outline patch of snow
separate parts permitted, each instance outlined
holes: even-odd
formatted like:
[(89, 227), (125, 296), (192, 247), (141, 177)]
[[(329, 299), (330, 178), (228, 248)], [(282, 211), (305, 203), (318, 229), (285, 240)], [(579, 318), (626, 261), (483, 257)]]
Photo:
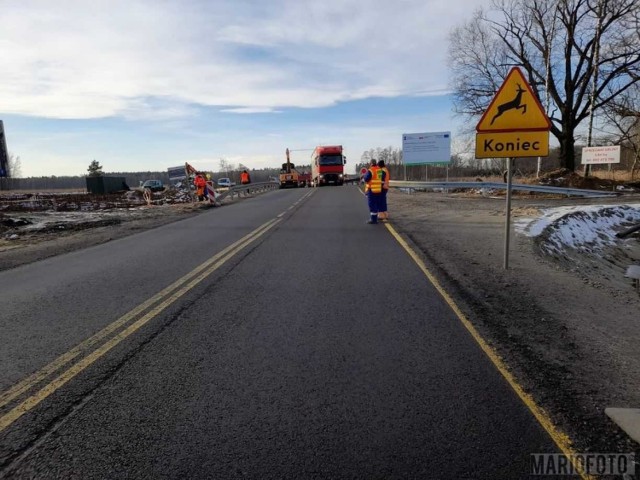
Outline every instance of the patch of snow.
[(615, 234), (623, 227), (640, 222), (640, 204), (627, 204), (623, 205), (591, 205), (573, 206), (552, 208), (543, 210), (540, 218), (521, 218), (515, 224), (516, 232), (531, 237), (537, 237), (544, 233), (546, 237), (545, 243), (549, 249), (558, 251), (568, 247), (592, 253), (593, 251), (602, 249), (603, 247), (620, 243)]

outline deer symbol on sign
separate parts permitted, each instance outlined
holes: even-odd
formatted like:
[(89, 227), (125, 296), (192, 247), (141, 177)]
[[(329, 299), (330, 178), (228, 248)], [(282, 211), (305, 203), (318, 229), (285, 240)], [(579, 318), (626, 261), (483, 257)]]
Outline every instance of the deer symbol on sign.
[(497, 107), (498, 111), (491, 121), (490, 124), (491, 126), (497, 117), (501, 116), (505, 112), (513, 109), (518, 110), (522, 110), (522, 114), (526, 113), (526, 104), (521, 104), (522, 95), (525, 91), (518, 82), (516, 85), (518, 86), (516, 95), (514, 99), (508, 102), (502, 104)]

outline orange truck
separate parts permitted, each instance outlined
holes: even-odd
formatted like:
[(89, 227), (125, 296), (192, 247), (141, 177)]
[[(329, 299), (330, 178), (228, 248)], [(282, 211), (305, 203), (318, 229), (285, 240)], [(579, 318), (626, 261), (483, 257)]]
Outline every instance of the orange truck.
[(346, 163), (346, 158), (343, 154), (343, 147), (339, 145), (337, 146), (317, 146), (314, 150), (311, 157), (311, 166), (312, 170), (311, 179), (313, 186), (336, 185), (343, 185), (345, 176), (344, 173), (344, 166)]

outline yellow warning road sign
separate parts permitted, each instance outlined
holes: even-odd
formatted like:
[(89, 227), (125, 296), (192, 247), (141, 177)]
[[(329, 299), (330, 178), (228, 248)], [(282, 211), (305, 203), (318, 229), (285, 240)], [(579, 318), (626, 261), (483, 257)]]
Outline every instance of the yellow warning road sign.
[(504, 132), (527, 131), (547, 131), (551, 128), (551, 124), (545, 112), (524, 76), (518, 67), (513, 67), (481, 118), (476, 128), (476, 132)]
[(476, 134), (476, 147), (475, 158), (497, 158), (520, 157), (543, 157), (548, 155), (549, 149), (549, 131), (524, 131), (522, 132), (480, 132)]

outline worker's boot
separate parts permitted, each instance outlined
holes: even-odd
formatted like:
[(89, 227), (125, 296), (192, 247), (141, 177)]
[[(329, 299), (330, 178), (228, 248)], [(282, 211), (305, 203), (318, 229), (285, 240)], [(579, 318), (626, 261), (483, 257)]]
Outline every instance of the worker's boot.
[(376, 214), (372, 213), (371, 212), (370, 219), (366, 222), (369, 224), (377, 224), (378, 222), (378, 216), (376, 212)]

